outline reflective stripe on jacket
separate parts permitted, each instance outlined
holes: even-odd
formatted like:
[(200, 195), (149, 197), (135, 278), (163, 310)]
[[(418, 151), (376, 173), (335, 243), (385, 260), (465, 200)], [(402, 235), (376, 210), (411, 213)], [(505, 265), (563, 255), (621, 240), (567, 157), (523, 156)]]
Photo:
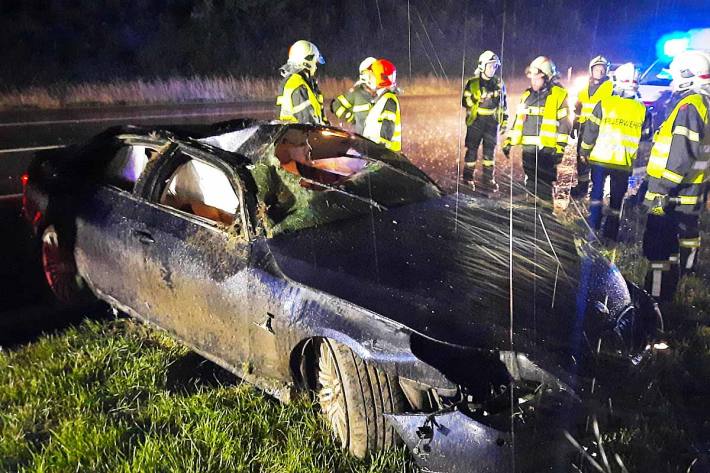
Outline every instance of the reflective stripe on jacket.
[(602, 81), (591, 95), (589, 94), (591, 83), (588, 83), (580, 92), (578, 96), (578, 102), (581, 107), (579, 114), (576, 119), (580, 124), (585, 122), (592, 113), (595, 107), (603, 98), (610, 97), (613, 91), (613, 86), (612, 81), (607, 78)]
[(702, 208), (702, 195), (709, 175), (707, 169), (710, 158), (710, 142), (709, 99), (697, 93), (690, 93), (680, 100), (668, 118), (664, 121), (656, 135), (647, 168), (649, 186), (645, 199), (652, 200), (659, 195), (668, 195), (678, 199), (681, 212), (696, 212)]
[(507, 101), (505, 85), (501, 80), (494, 78), (487, 80), (481, 79), (480, 76), (474, 76), (469, 79), (465, 85), (462, 100), (462, 106), (467, 109), (467, 114), (466, 123), (468, 127), (475, 121), (478, 116), (494, 116), (497, 122), (501, 123), (507, 120)]
[(584, 129), (584, 134), (581, 149), (582, 156), (589, 155), (589, 161), (602, 166), (625, 170), (630, 170), (636, 157), (646, 117), (646, 109), (643, 103), (633, 98), (625, 98), (615, 95), (604, 98), (597, 104), (592, 114), (588, 115), (588, 122)]
[[(514, 123), (508, 135), (508, 139), (511, 145), (517, 145), (530, 146), (540, 148), (550, 148), (554, 153), (562, 154), (567, 143), (569, 135), (569, 111), (566, 103), (567, 91), (558, 85), (552, 85), (536, 93), (529, 88), (522, 95), (516, 114)], [(544, 98), (544, 106), (540, 105)]]
[(346, 93), (338, 96), (331, 104), (331, 109), (338, 118), (348, 123), (354, 123), (356, 133), (362, 134), (364, 130), (365, 121), (369, 111), (372, 107), (373, 96), (369, 91), (364, 84), (358, 82)]
[(367, 116), (363, 133), (363, 135), (376, 143), (384, 144), (389, 149), (396, 152), (401, 151), (401, 118), (399, 101), (395, 93), (391, 91), (387, 91), (378, 97)]
[(318, 88), (314, 79), (307, 80), (302, 73), (294, 73), (289, 76), (283, 84), (282, 93), (277, 97), (276, 104), (279, 109), (279, 120), (295, 123), (322, 124), (326, 124), (323, 107), (323, 97)]

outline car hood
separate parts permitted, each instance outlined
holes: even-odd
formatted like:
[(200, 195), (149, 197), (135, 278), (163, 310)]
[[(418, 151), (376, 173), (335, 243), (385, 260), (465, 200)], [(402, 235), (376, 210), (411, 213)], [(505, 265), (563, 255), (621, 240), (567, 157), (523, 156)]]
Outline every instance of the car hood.
[(573, 356), (581, 350), (590, 324), (598, 328), (618, 319), (632, 304), (628, 288), (618, 269), (589, 246), (582, 243), (551, 216), (538, 214), (529, 206), (515, 206), (510, 219), (510, 206), (460, 195), (438, 198), (324, 226), (281, 235), (266, 241), (274, 263), (285, 277), (387, 317), (430, 339), (459, 346), (503, 350), (510, 349), (512, 336), (516, 349), (532, 351), (544, 344), (546, 351), (560, 350)]

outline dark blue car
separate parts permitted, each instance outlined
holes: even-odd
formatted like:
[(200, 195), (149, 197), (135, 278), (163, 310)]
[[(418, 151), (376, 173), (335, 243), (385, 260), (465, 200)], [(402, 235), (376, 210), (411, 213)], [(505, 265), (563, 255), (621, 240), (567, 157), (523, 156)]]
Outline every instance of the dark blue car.
[(126, 313), (162, 328), (208, 358), (287, 403), (299, 390), (313, 393), (339, 440), (359, 458), (403, 440), (421, 465), (433, 471), (510, 471), (514, 462), (536, 471), (557, 467), (567, 472), (569, 450), (559, 443), (563, 430), (574, 431), (603, 359), (620, 370), (630, 370), (648, 353), (661, 322), (656, 305), (646, 294), (626, 282), (615, 266), (553, 218), (526, 204), (498, 203), (462, 195), (444, 195), (436, 184), (405, 157), (337, 128), (261, 123), (246, 120), (190, 129), (123, 127), (108, 130), (84, 145), (36, 155), (25, 178), (24, 213), (42, 243), (42, 260), (47, 280), (57, 297), (68, 304), (95, 297)]

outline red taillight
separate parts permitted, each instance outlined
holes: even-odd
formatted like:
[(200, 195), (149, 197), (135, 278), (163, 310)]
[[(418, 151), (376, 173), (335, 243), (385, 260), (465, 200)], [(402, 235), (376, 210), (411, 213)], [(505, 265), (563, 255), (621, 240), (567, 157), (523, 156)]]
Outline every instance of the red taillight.
[(24, 173), (21, 177), (21, 181), (23, 188), (26, 187), (27, 184), (29, 180), (29, 177), (27, 173)]

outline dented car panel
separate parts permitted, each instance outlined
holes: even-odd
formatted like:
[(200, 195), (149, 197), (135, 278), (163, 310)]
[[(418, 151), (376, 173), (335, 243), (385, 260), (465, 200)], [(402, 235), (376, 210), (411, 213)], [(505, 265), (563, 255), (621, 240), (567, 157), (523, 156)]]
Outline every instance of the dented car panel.
[[(537, 438), (557, 420), (556, 433), (580, 420), (577, 415), (601, 356), (617, 357), (632, 365), (645, 356), (662, 323), (656, 304), (643, 291), (625, 282), (617, 268), (588, 243), (580, 241), (554, 219), (517, 203), (513, 210), (512, 243), (507, 232), (511, 223), (508, 205), (462, 196), (444, 196), (429, 178), (405, 159), (338, 129), (241, 121), (192, 130), (125, 128), (109, 130), (84, 147), (59, 155), (39, 155), (31, 166), (24, 213), (38, 233), (47, 223), (57, 223), (70, 234), (79, 273), (101, 299), (174, 335), (208, 357), (285, 402), (308, 381), (302, 362), (311, 340), (323, 337), (345, 344), (361, 359), (398, 378), (411, 409), (386, 415), (422, 466), (433, 471), (507, 471), (524, 452), (525, 436)], [(212, 221), (201, 214), (165, 204), (166, 189), (176, 169), (193, 158), (219, 169), (230, 181), (238, 206), (228, 223)], [(127, 146), (145, 147), (147, 164), (136, 182), (127, 187), (107, 181), (104, 171), (117, 149)], [(280, 169), (284, 154), (305, 151), (322, 165), (295, 175)], [(276, 143), (289, 132), (296, 135), (285, 150)]]

